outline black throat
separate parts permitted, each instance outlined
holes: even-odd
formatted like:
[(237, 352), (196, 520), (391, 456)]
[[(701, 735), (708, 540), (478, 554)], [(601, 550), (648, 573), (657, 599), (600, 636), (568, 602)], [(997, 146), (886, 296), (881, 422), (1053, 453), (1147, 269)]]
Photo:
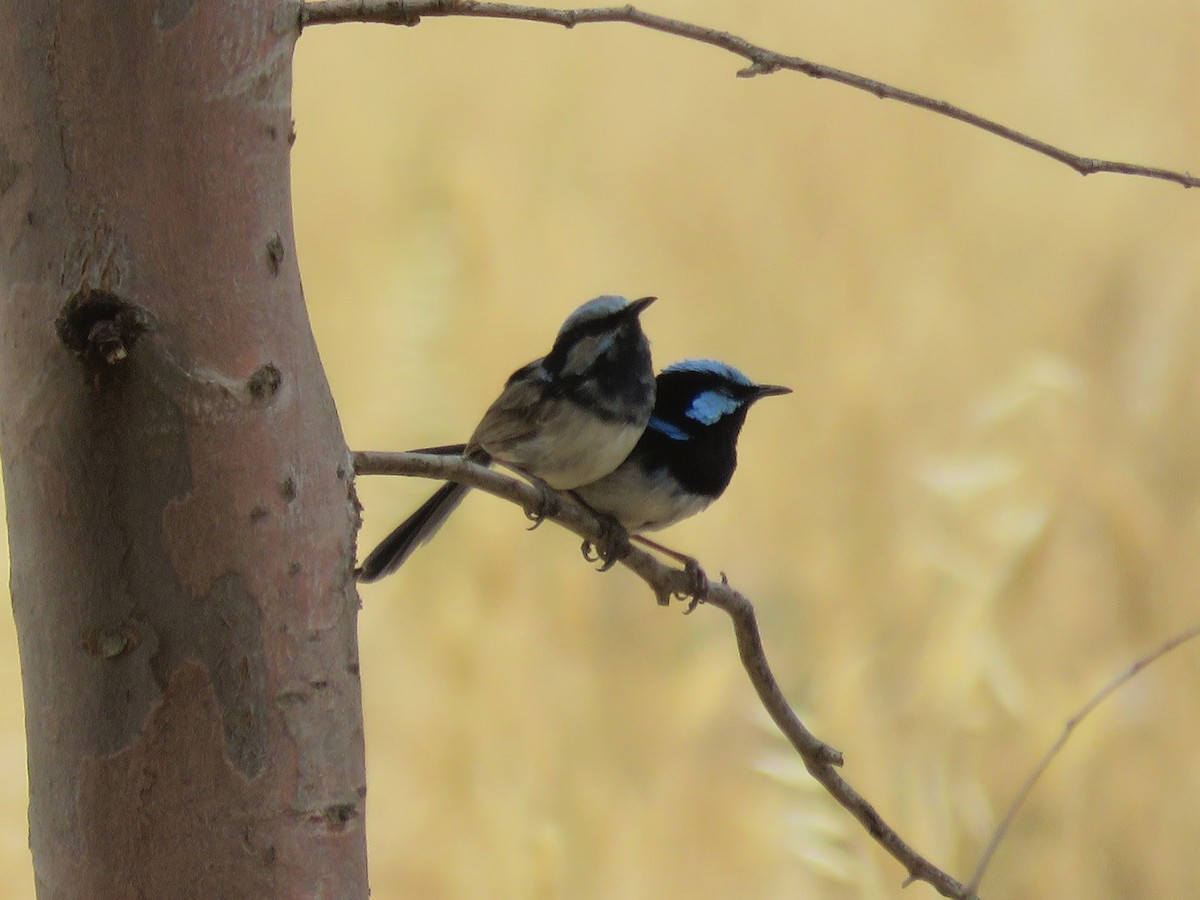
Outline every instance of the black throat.
[(706, 423), (688, 415), (696, 398), (707, 391), (722, 387), (736, 395), (737, 391), (706, 372), (661, 373), (657, 382), (657, 394), (651, 425), (643, 435), (635, 452), (649, 470), (665, 466), (685, 490), (715, 499), (720, 496), (729, 484), (737, 465), (737, 440), (751, 402), (748, 395), (741, 404)]

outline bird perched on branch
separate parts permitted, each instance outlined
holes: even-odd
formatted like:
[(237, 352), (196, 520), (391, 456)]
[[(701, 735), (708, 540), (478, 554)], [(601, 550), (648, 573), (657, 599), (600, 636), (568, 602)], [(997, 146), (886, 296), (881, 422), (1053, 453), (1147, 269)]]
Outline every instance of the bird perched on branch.
[[(648, 343), (638, 317), (656, 298), (646, 297), (632, 301), (616, 296), (600, 296), (578, 307), (563, 324), (549, 353), (516, 371), (485, 414), (462, 452), (465, 458), (483, 464), (499, 461), (559, 491), (596, 481), (617, 467), (629, 454), (645, 430), (654, 403), (655, 381)], [(414, 549), (430, 539), (470, 489), (457, 483), (447, 483), (381, 542), (366, 558), (356, 574), (359, 580), (368, 583), (389, 574), (405, 562)], [(553, 503), (553, 495), (546, 491), (547, 503)]]
[[(610, 516), (631, 533), (661, 529), (703, 511), (726, 490), (737, 465), (737, 440), (750, 406), (763, 397), (792, 393), (789, 387), (755, 383), (731, 365), (708, 359), (687, 359), (665, 368), (656, 379), (656, 401), (646, 429), (626, 460), (600, 480), (574, 488), (574, 493), (597, 512)], [(643, 541), (661, 550), (667, 550), (652, 542)]]

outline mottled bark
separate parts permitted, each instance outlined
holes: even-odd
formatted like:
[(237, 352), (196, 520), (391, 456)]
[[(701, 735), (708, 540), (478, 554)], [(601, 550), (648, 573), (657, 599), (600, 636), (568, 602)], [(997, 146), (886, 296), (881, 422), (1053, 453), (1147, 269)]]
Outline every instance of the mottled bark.
[(30, 832), (39, 898), (365, 897), (364, 772), (356, 629), (357, 599), (350, 572), (356, 514), (349, 458), (307, 320), (294, 252), (289, 187), (291, 56), (297, 32), (296, 11), (286, 3), (221, 0), (0, 0), (0, 437), (12, 563), (11, 587), (21, 649), (30, 769)]

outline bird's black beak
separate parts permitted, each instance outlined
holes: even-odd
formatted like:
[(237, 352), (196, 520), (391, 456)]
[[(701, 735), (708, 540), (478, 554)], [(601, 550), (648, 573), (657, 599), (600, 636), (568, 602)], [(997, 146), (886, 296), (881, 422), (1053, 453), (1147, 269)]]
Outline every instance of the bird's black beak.
[(775, 396), (789, 394), (793, 392), (791, 388), (777, 385), (763, 384), (755, 385), (753, 397), (755, 400), (770, 396)]
[(622, 312), (630, 317), (637, 317), (658, 298), (650, 296), (644, 297), (631, 301)]

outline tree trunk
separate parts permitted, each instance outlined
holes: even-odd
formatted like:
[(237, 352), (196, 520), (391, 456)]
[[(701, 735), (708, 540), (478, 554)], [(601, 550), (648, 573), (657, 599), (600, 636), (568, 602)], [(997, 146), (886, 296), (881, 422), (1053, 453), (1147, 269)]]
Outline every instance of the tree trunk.
[(357, 597), (350, 572), (357, 512), (347, 451), (307, 320), (294, 252), (289, 187), (291, 57), (297, 30), (295, 7), (283, 2), (192, 0), (0, 0), (0, 437), (12, 563), (11, 588), (21, 650), (30, 773), (30, 838), (39, 898), (161, 898), (366, 897), (363, 737), (356, 639)]

